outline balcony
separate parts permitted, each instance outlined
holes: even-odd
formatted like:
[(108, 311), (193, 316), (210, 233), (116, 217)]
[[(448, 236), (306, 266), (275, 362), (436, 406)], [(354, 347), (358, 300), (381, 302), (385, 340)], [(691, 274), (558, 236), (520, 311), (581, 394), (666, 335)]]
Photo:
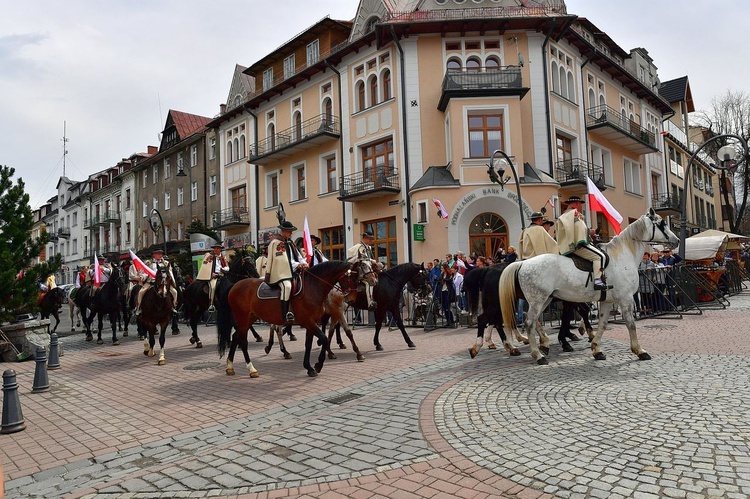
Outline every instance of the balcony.
[(68, 239), (70, 238), (70, 228), (64, 227), (66, 228), (59, 228), (57, 232), (57, 235), (59, 238)]
[(457, 69), (448, 69), (445, 74), (442, 85), (442, 92), (438, 107), (439, 111), (445, 111), (449, 102), (452, 98), (506, 96), (517, 96), (521, 99), (530, 89), (522, 86), (521, 68), (517, 66), (507, 66), (505, 67), (484, 67), (469, 70), (465, 68)]
[(293, 127), (279, 132), (257, 143), (257, 151), (251, 148), (248, 161), (255, 164), (263, 165), (282, 160), (294, 154), (311, 149), (323, 143), (340, 138), (340, 120), (334, 116), (321, 115), (302, 122), (299, 127)]
[(370, 169), (345, 176), (341, 179), (339, 200), (354, 201), (360, 201), (388, 195), (400, 192), (399, 177), (396, 167), (384, 165), (380, 165), (374, 170)]
[(217, 230), (238, 227), (250, 227), (250, 215), (248, 209), (245, 207), (234, 207), (218, 211), (213, 212), (212, 217), (212, 229)]
[(638, 123), (624, 117), (617, 111), (607, 106), (597, 106), (588, 110), (586, 117), (586, 126), (588, 130), (629, 150), (638, 154), (646, 154), (658, 151), (655, 135), (644, 128)]
[(592, 179), (601, 191), (606, 189), (603, 179), (603, 172), (602, 167), (581, 159), (576, 158), (569, 160), (559, 161), (555, 163), (555, 179), (560, 183), (561, 187), (570, 187), (581, 186), (587, 191), (587, 177)]
[(680, 199), (667, 193), (663, 194), (658, 194), (652, 198), (652, 207), (661, 217), (681, 215), (681, 203)]
[(100, 219), (100, 223), (103, 224), (113, 223), (120, 224), (121, 222), (121, 213), (114, 211), (107, 211), (102, 214)]
[(97, 216), (89, 218), (84, 220), (83, 227), (85, 229), (93, 229), (99, 226), (101, 222), (101, 217), (97, 215)]

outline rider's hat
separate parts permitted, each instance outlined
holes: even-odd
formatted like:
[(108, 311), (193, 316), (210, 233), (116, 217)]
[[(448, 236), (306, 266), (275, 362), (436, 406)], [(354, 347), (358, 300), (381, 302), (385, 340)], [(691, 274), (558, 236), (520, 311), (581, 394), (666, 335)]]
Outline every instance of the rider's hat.
[(222, 249), (222, 250), (225, 249), (222, 243), (220, 242), (215, 242), (212, 246), (212, 248), (214, 248), (218, 247)]
[(578, 196), (572, 195), (574, 196), (570, 196), (568, 200), (564, 201), (565, 204), (569, 204), (575, 202), (584, 203), (584, 200), (582, 199)]
[(285, 220), (278, 225), (278, 229), (283, 230), (293, 231), (297, 230), (297, 226), (296, 228), (290, 221), (286, 220)]
[(550, 226), (555, 224), (555, 222), (554, 220), (550, 220), (545, 218), (542, 223), (543, 226), (551, 225)]
[(374, 238), (374, 234), (369, 230), (368, 230), (363, 233), (362, 234), (362, 238)]
[(533, 212), (530, 217), (530, 220), (540, 219), (543, 218), (543, 214), (539, 212)]
[(310, 235), (311, 240), (313, 240), (318, 244), (320, 244), (322, 242), (320, 238), (318, 236), (314, 235)]
[(98, 260), (106, 260), (106, 257), (104, 255), (100, 254), (97, 257)]
[(163, 250), (159, 248), (155, 248), (152, 252), (152, 255), (158, 253), (164, 254), (164, 252)]

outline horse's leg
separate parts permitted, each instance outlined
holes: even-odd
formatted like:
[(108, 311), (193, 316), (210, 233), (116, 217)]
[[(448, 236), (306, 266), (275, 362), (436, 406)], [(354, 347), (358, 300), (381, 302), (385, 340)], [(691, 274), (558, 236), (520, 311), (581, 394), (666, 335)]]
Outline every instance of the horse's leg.
[(581, 303), (579, 306), (579, 313), (582, 318), (583, 326), (579, 325), (578, 331), (582, 337), (585, 333), (588, 337), (590, 343), (593, 339), (595, 335), (589, 316), (591, 312), (589, 305), (585, 303)]
[(250, 330), (254, 337), (256, 342), (263, 342), (263, 339), (261, 335), (256, 331), (252, 325), (250, 326)]
[[(314, 326), (313, 333), (322, 343), (321, 349), (318, 357), (318, 361), (314, 367), (316, 373), (320, 373), (323, 367), (326, 357), (326, 353), (329, 348), (328, 341), (325, 335), (315, 324)], [(312, 342), (310, 340), (310, 347)], [(307, 341), (306, 344), (307, 347)]]
[(503, 346), (509, 354), (511, 356), (520, 356), (521, 354), (520, 350), (511, 343), (508, 338), (503, 329), (502, 320), (499, 320), (497, 324), (495, 324), (495, 328), (497, 331), (503, 345)]
[(60, 318), (58, 313), (56, 311), (52, 314), (56, 321), (55, 325), (51, 332), (51, 333), (55, 333), (58, 326), (60, 322)]
[(328, 324), (328, 318), (324, 315), (322, 323), (322, 329), (325, 330), (326, 326), (328, 325), (328, 336), (327, 335), (328, 343), (328, 359), (335, 359), (337, 358), (330, 348), (332, 341), (334, 332), (336, 329), (337, 323), (333, 316), (330, 317), (330, 324)]
[(342, 322), (340, 322), (335, 326), (336, 339), (339, 349), (346, 349), (346, 346), (343, 341), (341, 335), (341, 326)]
[(116, 312), (112, 312), (109, 314), (109, 318), (112, 331), (112, 344), (116, 346), (120, 344), (119, 340), (118, 340), (116, 332), (117, 332), (117, 317)]
[(227, 356), (226, 367), (226, 375), (235, 375), (235, 371), (233, 365), (233, 361), (236, 349), (238, 345), (240, 332), (236, 329), (235, 330), (231, 337), (230, 346)]
[(259, 378), (259, 372), (255, 368), (252, 363), (249, 354), (248, 350), (248, 346), (247, 331), (246, 333), (237, 336), (237, 341), (241, 350), (242, 351), (248, 373), (251, 378)]
[(155, 355), (154, 351), (155, 339), (155, 326), (152, 331), (151, 327), (147, 331), (147, 339), (144, 340), (144, 355), (151, 357)]
[[(636, 330), (636, 326), (634, 310), (632, 301), (628, 301), (627, 303), (620, 303), (619, 306), (629, 333), (631, 350), (636, 356), (637, 354), (639, 360), (651, 360), (651, 356), (646, 351), (642, 349), (639, 343)], [(606, 320), (605, 322), (605, 329), (606, 327)]]
[[(93, 336), (91, 332), (91, 323), (93, 320), (93, 312), (90, 312), (86, 307), (81, 310), (82, 319), (85, 330), (85, 341), (93, 341)], [(91, 313), (92, 317), (90, 319), (88, 314)]]
[[(483, 342), (487, 344), (487, 349), (496, 349), (496, 346), (492, 340), (492, 330), (494, 326), (490, 324), (485, 329), (483, 336)], [(502, 330), (499, 328), (495, 328), (499, 331)], [(501, 333), (501, 339), (504, 333)], [(478, 335), (479, 337), (479, 332)]]
[(267, 356), (269, 354), (273, 346), (274, 342), (274, 332), (275, 332), (279, 333), (278, 335), (279, 339), (281, 338), (280, 329), (279, 327), (275, 325), (271, 325), (270, 327), (268, 344), (267, 345), (264, 349), (264, 350)]
[(97, 323), (98, 327), (97, 344), (103, 344), (103, 341), (101, 336), (103, 328), (103, 322), (104, 318), (102, 312), (100, 311), (101, 312), (97, 312)]
[(156, 365), (162, 365), (166, 364), (166, 361), (164, 348), (166, 335), (166, 331), (169, 321), (167, 321), (160, 325), (160, 333), (159, 338), (160, 352), (158, 361)]
[(474, 344), (469, 350), (470, 356), (472, 359), (477, 356), (482, 347), (485, 336), (485, 332), (487, 329), (487, 320), (484, 312), (477, 317), (477, 336)]
[[(365, 359), (364, 355), (361, 353), (354, 339), (352, 331), (350, 327), (342, 310), (339, 309), (336, 314), (338, 317), (336, 320), (339, 326), (338, 331), (342, 327), (352, 346), (353, 351), (354, 351), (359, 362), (363, 362)], [(330, 335), (329, 333), (328, 346), (329, 358), (336, 358), (335, 355), (331, 357), (333, 355), (330, 348)], [(340, 346), (346, 347), (341, 342)]]
[[(313, 377), (317, 376), (318, 373), (314, 370), (310, 364), (310, 354), (312, 347), (314, 333), (310, 329), (306, 329), (305, 344), (305, 351), (303, 361), (303, 366), (307, 371), (308, 376)], [(325, 348), (320, 351), (324, 352)], [(327, 346), (327, 339), (325, 343)]]
[[(284, 359), (288, 360), (292, 358), (291, 354), (286, 350), (283, 339), (284, 334), (280, 326), (275, 326), (275, 329), (280, 349), (284, 357)], [(273, 334), (273, 329), (270, 333)]]
[[(606, 354), (603, 353), (599, 347), (613, 304), (612, 303), (600, 302), (598, 309), (598, 323), (597, 332), (594, 338), (591, 342), (591, 350), (593, 355), (596, 360), (606, 360)], [(628, 329), (631, 336), (631, 349), (633, 348), (632, 341), (633, 335), (635, 332), (635, 324), (632, 315), (632, 305), (627, 305), (630, 315), (632, 321), (632, 325), (628, 325)]]
[(377, 351), (383, 351), (383, 348), (379, 341), (379, 335), (381, 327), (382, 318), (376, 311), (376, 316), (375, 333), (373, 341), (375, 347)]
[(404, 340), (409, 348), (413, 350), (417, 346), (413, 343), (405, 329), (402, 319), (400, 310), (397, 303), (391, 310), (392, 318), (395, 318), (398, 327), (402, 334)]
[(191, 344), (195, 344), (197, 348), (203, 348), (202, 342), (198, 336), (197, 325), (198, 322), (197, 319), (193, 317), (198, 314), (193, 313), (191, 317), (189, 323), (190, 321), (190, 327), (192, 332), (191, 336), (189, 340)]
[(537, 324), (540, 315), (543, 309), (537, 301), (533, 303), (529, 302), (529, 309), (524, 322), (524, 327), (529, 342), (531, 357), (536, 360), (538, 365), (546, 365), (548, 362), (545, 356), (540, 350), (537, 339), (537, 335), (533, 331)]

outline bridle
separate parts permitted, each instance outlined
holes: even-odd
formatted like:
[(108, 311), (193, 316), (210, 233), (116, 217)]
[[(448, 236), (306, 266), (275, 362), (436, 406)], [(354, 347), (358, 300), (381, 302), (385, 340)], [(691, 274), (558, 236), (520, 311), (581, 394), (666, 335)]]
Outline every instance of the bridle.
[(642, 242), (649, 243), (658, 242), (655, 241), (656, 229), (658, 228), (659, 230), (669, 242), (669, 237), (665, 230), (666, 226), (666, 221), (663, 219), (658, 223), (655, 222), (651, 216), (648, 217), (652, 224), (652, 234), (650, 239), (641, 241)]

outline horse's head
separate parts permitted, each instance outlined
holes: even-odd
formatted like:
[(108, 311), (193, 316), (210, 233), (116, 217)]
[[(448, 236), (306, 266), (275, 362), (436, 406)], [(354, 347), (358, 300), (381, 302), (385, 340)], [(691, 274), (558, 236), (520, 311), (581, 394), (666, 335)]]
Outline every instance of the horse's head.
[(668, 244), (672, 246), (677, 246), (679, 243), (679, 237), (672, 232), (664, 219), (655, 212), (653, 208), (649, 208), (648, 212), (642, 217), (645, 222), (645, 227), (643, 236), (643, 240), (653, 243), (657, 243)]
[(359, 260), (356, 265), (358, 279), (361, 281), (366, 282), (372, 286), (377, 285), (378, 281), (377, 275), (380, 268), (379, 265), (373, 265), (370, 261), (366, 260)]
[(407, 282), (407, 285), (414, 290), (419, 290), (427, 283), (429, 275), (428, 272), (424, 266), (424, 263), (418, 264), (413, 264), (416, 270)]
[(172, 280), (168, 265), (157, 264), (156, 275), (155, 279), (154, 288), (158, 296), (163, 297), (167, 296), (169, 290), (169, 286), (174, 284)]
[(360, 279), (359, 274), (357, 270), (358, 264), (354, 263), (338, 280), (338, 284), (343, 294), (348, 295), (347, 300), (351, 301), (355, 300), (358, 286)]

